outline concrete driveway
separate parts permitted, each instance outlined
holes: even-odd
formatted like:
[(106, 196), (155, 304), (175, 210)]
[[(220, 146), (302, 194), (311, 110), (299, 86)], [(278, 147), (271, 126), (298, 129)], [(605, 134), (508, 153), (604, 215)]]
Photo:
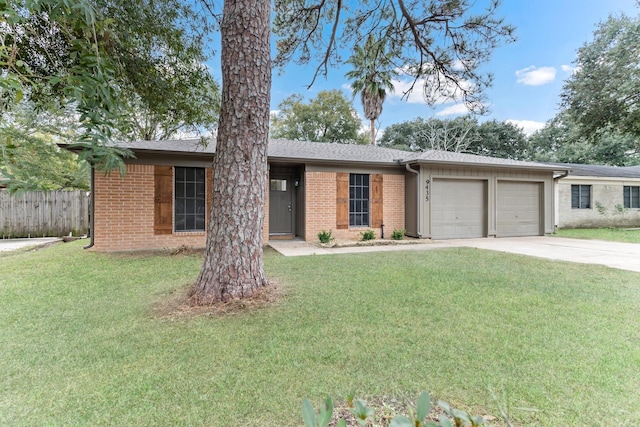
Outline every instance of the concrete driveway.
[(0, 239), (0, 252), (6, 251), (10, 251), (22, 248), (37, 246), (60, 240), (60, 238), (23, 238), (21, 239)]
[(581, 263), (602, 265), (614, 268), (640, 272), (640, 244), (623, 243), (594, 240), (585, 240), (543, 236), (532, 237), (494, 238), (426, 241), (420, 244), (354, 247), (326, 248), (321, 248), (299, 240), (282, 241), (270, 241), (269, 244), (276, 250), (286, 256), (318, 255), (331, 254), (407, 250), (429, 250), (450, 247), (470, 247), (525, 255), (557, 260)]
[(543, 236), (534, 236), (532, 237), (496, 238), (439, 241), (445, 245), (457, 247), (463, 246), (506, 252), (551, 259), (580, 263), (604, 265), (613, 268), (640, 272), (640, 244), (613, 242), (594, 240), (585, 240)]

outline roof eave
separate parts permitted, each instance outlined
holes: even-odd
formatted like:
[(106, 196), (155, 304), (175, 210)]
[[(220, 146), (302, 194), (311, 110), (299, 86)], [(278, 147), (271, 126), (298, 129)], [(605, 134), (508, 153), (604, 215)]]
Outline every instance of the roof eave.
[(396, 167), (400, 164), (398, 162), (388, 161), (353, 160), (320, 159), (316, 158), (296, 157), (268, 156), (268, 161), (278, 163), (295, 163), (312, 164), (335, 165), (353, 165), (355, 164), (365, 166), (390, 167)]
[(452, 166), (473, 167), (484, 168), (517, 169), (556, 172), (570, 171), (570, 168), (565, 168), (534, 164), (529, 165), (525, 164), (524, 165), (516, 164), (499, 164), (475, 162), (453, 161), (421, 159), (414, 159), (412, 160), (404, 160), (399, 163), (404, 164), (410, 164), (415, 163), (429, 165), (443, 165)]

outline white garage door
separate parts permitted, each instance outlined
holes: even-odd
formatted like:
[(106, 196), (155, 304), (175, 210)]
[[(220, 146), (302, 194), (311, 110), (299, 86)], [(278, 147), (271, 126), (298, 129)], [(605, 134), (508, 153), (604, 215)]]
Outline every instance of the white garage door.
[(432, 184), (431, 213), (432, 239), (465, 238), (486, 237), (486, 182), (481, 180), (434, 179)]
[(533, 182), (499, 181), (497, 188), (497, 236), (501, 237), (541, 235), (541, 184)]

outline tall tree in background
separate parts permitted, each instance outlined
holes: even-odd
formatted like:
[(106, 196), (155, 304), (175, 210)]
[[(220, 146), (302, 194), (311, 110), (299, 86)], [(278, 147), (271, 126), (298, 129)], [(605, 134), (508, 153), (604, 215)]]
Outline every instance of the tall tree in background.
[(515, 160), (525, 160), (529, 159), (529, 143), (522, 129), (508, 122), (502, 122), (495, 120), (490, 120), (480, 124), (477, 129), (477, 138), (467, 147), (466, 151), (473, 154)]
[(571, 116), (565, 111), (561, 111), (558, 115), (547, 123), (544, 128), (530, 136), (528, 140), (529, 146), (529, 160), (549, 162), (588, 164), (602, 164), (618, 166), (630, 166), (640, 163), (640, 155), (637, 138), (633, 135), (619, 131), (610, 127), (598, 130), (589, 138), (582, 136), (579, 126), (573, 122)]
[(609, 17), (607, 21), (599, 24), (594, 34), (594, 39), (579, 49), (576, 62), (576, 72), (565, 83), (562, 94), (562, 104), (576, 125), (580, 136), (590, 140), (598, 139), (600, 131), (607, 129), (640, 137), (640, 17), (631, 18), (623, 15), (618, 17)]
[(430, 118), (426, 120), (418, 118), (405, 122), (394, 124), (387, 128), (381, 140), (381, 146), (403, 149), (405, 147), (411, 151), (437, 150), (459, 152), (466, 152), (468, 147), (478, 140), (478, 123), (476, 119), (469, 116), (462, 116), (454, 119), (446, 119)]
[(329, 91), (320, 91), (316, 97), (305, 103), (301, 95), (292, 95), (281, 102), (278, 108), (278, 112), (272, 115), (272, 121), (270, 129), (272, 138), (281, 138), (293, 140), (324, 142), (351, 143), (366, 143), (367, 139), (360, 133), (361, 119), (351, 103), (343, 95), (338, 89)]
[(69, 151), (60, 149), (54, 142), (66, 139), (73, 139), (76, 131), (72, 114), (53, 114), (47, 111), (36, 112), (32, 106), (23, 101), (10, 112), (0, 116), (0, 174), (5, 177), (4, 183), (10, 191), (71, 189), (89, 189), (89, 165), (85, 162), (78, 162), (75, 155)]
[(385, 39), (376, 40), (373, 34), (369, 34), (364, 46), (355, 45), (353, 54), (346, 62), (354, 68), (346, 73), (346, 77), (352, 80), (351, 86), (354, 96), (360, 94), (363, 109), (365, 116), (370, 122), (370, 141), (373, 146), (376, 142), (375, 122), (380, 117), (386, 97), (387, 91), (393, 91), (392, 78), (397, 75), (392, 60), (394, 54), (387, 52)]
[(427, 120), (419, 118), (404, 122), (394, 124), (386, 128), (385, 132), (380, 142), (381, 146), (412, 151), (419, 151), (432, 149), (467, 153), (502, 158), (523, 160), (529, 157), (529, 144), (525, 135), (521, 129), (509, 123), (492, 120), (479, 124), (476, 118), (469, 116), (462, 116), (454, 119), (445, 119), (431, 118)]
[[(88, 150), (84, 156), (109, 169), (119, 157), (103, 147), (113, 137), (132, 139), (141, 137), (160, 136), (159, 131), (168, 132), (185, 127), (190, 129), (215, 126), (217, 118), (216, 85), (202, 62), (208, 57), (205, 50), (208, 21), (193, 11), (192, 6), (181, 0), (164, 0), (135, 2), (98, 0), (90, 1), (68, 0), (43, 0), (35, 2), (12, 1), (0, 3), (0, 111), (3, 115), (25, 98), (39, 110), (61, 111), (72, 104), (78, 131), (76, 141)], [(139, 131), (130, 117), (149, 117), (149, 126)], [(194, 108), (186, 108), (184, 96), (193, 96)]]

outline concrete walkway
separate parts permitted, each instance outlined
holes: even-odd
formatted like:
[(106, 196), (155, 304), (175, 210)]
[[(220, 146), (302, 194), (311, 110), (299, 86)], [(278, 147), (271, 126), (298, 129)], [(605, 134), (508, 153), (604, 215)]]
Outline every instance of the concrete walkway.
[(11, 239), (0, 239), (0, 252), (16, 250), (17, 249), (43, 245), (49, 243), (61, 240), (61, 238), (53, 237), (51, 238), (33, 238)]
[(531, 237), (495, 238), (426, 241), (418, 244), (352, 247), (332, 248), (320, 248), (300, 240), (291, 240), (269, 241), (270, 246), (285, 256), (294, 256), (373, 252), (407, 250), (428, 250), (441, 248), (462, 247), (470, 247), (525, 255), (557, 260), (589, 264), (597, 264), (619, 269), (640, 272), (640, 244), (573, 239), (543, 236)]

